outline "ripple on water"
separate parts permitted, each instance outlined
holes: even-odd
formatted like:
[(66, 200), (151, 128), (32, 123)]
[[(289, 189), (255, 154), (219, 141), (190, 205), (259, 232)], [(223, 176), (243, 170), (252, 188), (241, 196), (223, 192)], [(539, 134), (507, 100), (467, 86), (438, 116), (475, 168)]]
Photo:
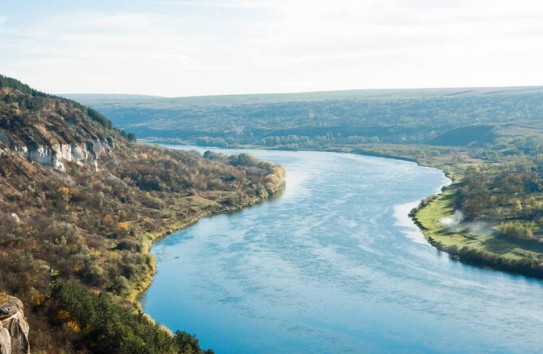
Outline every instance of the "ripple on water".
[(287, 170), (286, 192), (277, 201), (253, 207), (238, 213), (206, 219), (156, 244), (152, 251), (157, 257), (158, 272), (151, 287), (142, 301), (145, 311), (174, 330), (181, 329), (197, 335), (204, 347), (210, 347), (218, 353), (391, 353), (463, 353), (468, 352), (511, 353), (537, 353), (542, 348), (543, 308), (539, 305), (543, 295), (541, 282), (464, 265), (452, 260), (429, 245), (407, 215), (419, 200), (439, 190), (446, 180), (441, 172), (407, 162), (345, 154), (306, 152), (252, 151), (257, 156), (284, 164)]

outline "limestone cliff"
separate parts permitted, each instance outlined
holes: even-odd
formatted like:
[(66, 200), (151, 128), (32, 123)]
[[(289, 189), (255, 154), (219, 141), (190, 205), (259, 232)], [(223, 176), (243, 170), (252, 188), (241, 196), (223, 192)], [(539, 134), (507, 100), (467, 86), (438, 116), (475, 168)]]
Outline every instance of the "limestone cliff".
[(17, 298), (0, 294), (0, 354), (23, 354), (30, 353), (29, 336), (29, 326), (24, 316), (22, 302)]
[(39, 163), (50, 166), (59, 171), (66, 172), (66, 162), (74, 162), (81, 165), (86, 164), (97, 167), (98, 159), (102, 154), (108, 154), (125, 142), (126, 134), (113, 128), (110, 121), (98, 112), (67, 99), (41, 93), (16, 80), (0, 75), (0, 156), (15, 155)]
[(58, 143), (50, 145), (30, 146), (17, 146), (10, 148), (0, 149), (0, 156), (11, 153), (42, 164), (50, 166), (59, 171), (66, 172), (65, 162), (74, 162), (78, 164), (92, 164), (97, 170), (98, 166), (98, 159), (101, 155), (110, 153), (114, 147), (112, 140), (96, 138), (80, 144), (60, 144)]

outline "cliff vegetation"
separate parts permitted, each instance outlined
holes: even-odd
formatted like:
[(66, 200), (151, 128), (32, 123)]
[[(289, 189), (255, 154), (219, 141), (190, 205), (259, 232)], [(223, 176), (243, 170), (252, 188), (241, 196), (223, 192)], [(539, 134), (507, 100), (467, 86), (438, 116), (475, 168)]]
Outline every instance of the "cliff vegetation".
[(99, 113), (72, 101), (38, 92), (15, 80), (0, 76), (0, 290), (19, 297), (28, 309), (26, 313), (31, 329), (30, 344), (34, 353), (106, 352), (111, 353), (203, 353), (194, 336), (180, 332), (171, 336), (143, 315), (135, 303), (136, 298), (148, 285), (154, 272), (154, 261), (148, 251), (154, 241), (207, 215), (232, 211), (261, 201), (278, 190), (283, 183), (283, 169), (279, 166), (257, 160), (250, 156), (202, 156), (196, 152), (173, 151), (158, 147), (136, 144), (132, 136), (112, 127), (112, 123)]

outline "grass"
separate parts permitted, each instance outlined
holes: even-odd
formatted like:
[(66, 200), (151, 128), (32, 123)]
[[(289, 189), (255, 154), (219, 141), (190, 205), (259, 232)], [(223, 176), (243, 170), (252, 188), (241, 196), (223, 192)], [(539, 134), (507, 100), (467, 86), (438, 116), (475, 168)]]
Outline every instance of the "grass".
[[(543, 244), (534, 240), (520, 240), (500, 235), (493, 230), (491, 224), (483, 231), (476, 232), (469, 230), (470, 223), (464, 222), (454, 229), (443, 225), (442, 220), (446, 217), (451, 217), (454, 213), (453, 197), (455, 192), (453, 188), (449, 188), (426, 206), (418, 209), (413, 218), (422, 229), (425, 236), (430, 243), (439, 249), (469, 263), (484, 264), (489, 262), (496, 267), (531, 276), (543, 277), (543, 270), (540, 266), (543, 262)], [(540, 267), (527, 266), (536, 263)]]
[(0, 292), (0, 304), (6, 302), (9, 298), (9, 297), (6, 293), (2, 292)]
[[(451, 217), (454, 213), (453, 199), (454, 195), (454, 189), (448, 189), (428, 205), (419, 210), (416, 214), (416, 219), (421, 226), (427, 239), (431, 242), (439, 244), (443, 250), (448, 250), (451, 246), (462, 247), (469, 247), (479, 251), (491, 251), (489, 244), (494, 238), (492, 235), (472, 232), (467, 232), (458, 228), (449, 228), (442, 223), (442, 220), (447, 217)], [(505, 241), (493, 240), (494, 250), (510, 248), (504, 245)]]
[(452, 201), (455, 192), (451, 189), (448, 189), (436, 199), (426, 206), (422, 208), (416, 213), (415, 218), (420, 225), (427, 239), (431, 242), (441, 244), (445, 248), (453, 245), (466, 244), (474, 243), (467, 234), (450, 231), (441, 221), (442, 220), (447, 217), (451, 217), (454, 213), (454, 209)]

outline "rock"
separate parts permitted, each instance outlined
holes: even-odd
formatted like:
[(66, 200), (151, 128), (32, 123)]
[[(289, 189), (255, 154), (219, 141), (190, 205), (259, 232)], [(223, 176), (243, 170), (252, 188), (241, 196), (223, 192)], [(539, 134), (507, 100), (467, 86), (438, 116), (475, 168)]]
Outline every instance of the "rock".
[(3, 321), (3, 320), (12, 316), (23, 309), (23, 305), (21, 301), (15, 297), (7, 296), (7, 300), (3, 301), (4, 302), (0, 304), (0, 320)]
[(51, 146), (43, 145), (35, 147), (20, 146), (16, 146), (11, 149), (11, 152), (17, 155), (39, 163), (45, 165), (51, 166), (56, 170), (60, 172), (66, 172), (64, 161), (71, 162), (76, 162), (78, 165), (83, 164), (89, 164), (98, 170), (98, 160), (101, 155), (110, 154), (114, 148), (114, 144), (113, 139), (102, 139), (96, 138), (80, 144), (52, 144)]
[(11, 336), (8, 330), (2, 326), (1, 321), (0, 324), (0, 354), (11, 354)]
[(10, 142), (10, 141), (6, 134), (0, 131), (0, 143), (5, 144), (3, 145), (9, 146)]
[(0, 354), (26, 354), (30, 353), (29, 336), (29, 326), (24, 316), (22, 302), (17, 298), (10, 296), (4, 296), (5, 300), (0, 304)]
[(12, 319), (10, 323), (8, 328), (11, 338), (11, 344), (12, 354), (17, 354), (30, 353), (30, 348), (28, 335), (29, 333), (29, 326), (26, 320), (22, 311), (18, 311)]
[(21, 223), (20, 219), (16, 213), (11, 213), (10, 216), (11, 220), (16, 224), (20, 224)]

